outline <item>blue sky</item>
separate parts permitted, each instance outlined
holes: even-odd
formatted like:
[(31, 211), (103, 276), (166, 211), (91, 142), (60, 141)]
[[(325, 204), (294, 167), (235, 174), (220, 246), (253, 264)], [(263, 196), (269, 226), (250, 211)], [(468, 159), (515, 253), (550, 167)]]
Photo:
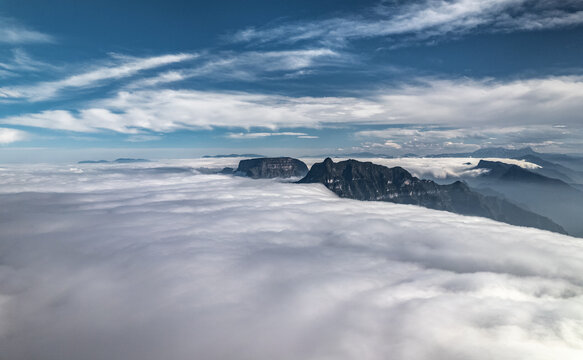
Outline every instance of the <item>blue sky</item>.
[(272, 155), (303, 155), (367, 151), (393, 155), (472, 151), (486, 146), (529, 147), (548, 152), (580, 152), (583, 136), (583, 73), (580, 61), (583, 55), (583, 3), (579, 1), (526, 0), (318, 1), (135, 1), (3, 0), (0, 4), (0, 161), (71, 159), (136, 155), (148, 157), (184, 157), (227, 152), (251, 152)]

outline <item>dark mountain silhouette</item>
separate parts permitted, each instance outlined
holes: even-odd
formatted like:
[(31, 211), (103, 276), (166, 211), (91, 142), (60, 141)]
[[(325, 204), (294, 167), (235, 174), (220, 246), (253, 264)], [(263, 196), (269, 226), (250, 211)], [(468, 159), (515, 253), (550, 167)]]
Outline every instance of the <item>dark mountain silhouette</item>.
[(115, 160), (112, 162), (117, 163), (133, 163), (146, 162), (150, 162), (150, 160), (144, 159), (126, 158), (119, 158)]
[[(583, 214), (583, 192), (559, 179), (552, 178), (518, 166), (504, 163), (481, 160), (476, 169), (488, 169), (488, 172), (474, 178), (466, 178), (467, 182), (478, 191), (486, 194), (494, 191), (501, 194), (507, 199), (527, 209), (547, 217), (563, 227), (571, 235), (583, 237), (583, 224), (581, 214)], [(526, 159), (533, 160), (530, 156)]]
[(240, 161), (235, 173), (257, 179), (260, 178), (280, 178), (301, 177), (305, 175), (308, 171), (307, 165), (300, 160), (288, 157), (279, 157), (277, 158), (260, 158), (244, 160)]
[(567, 183), (571, 184), (583, 181), (583, 172), (577, 171), (569, 168), (560, 164), (549, 161), (535, 155), (524, 155), (526, 156), (515, 157), (515, 159), (528, 161), (528, 162), (542, 166), (536, 169), (530, 170), (536, 173), (549, 177), (559, 179)]
[[(551, 153), (540, 153), (535, 151), (529, 147), (518, 149), (510, 149), (498, 147), (480, 149), (473, 152), (459, 153), (452, 153), (432, 155), (427, 155), (427, 157), (462, 157), (485, 158), (503, 158), (524, 159), (540, 165), (544, 167), (540, 162), (547, 162), (546, 165), (551, 167), (560, 166), (556, 170), (564, 173), (570, 177), (569, 171), (575, 171), (576, 175), (574, 180), (579, 181), (583, 180), (583, 157), (574, 155)], [(568, 183), (568, 179), (564, 179), (559, 176), (541, 172), (541, 174), (552, 177), (560, 178)]]
[(362, 162), (355, 160), (349, 160), (335, 163), (328, 157), (324, 162), (314, 164), (308, 173), (299, 183), (321, 183), (340, 197), (362, 200), (377, 201), (384, 201), (402, 204), (410, 204), (467, 215), (481, 216), (515, 225), (528, 226), (562, 233), (566, 233), (564, 229), (547, 218), (521, 208), (503, 199), (490, 196), (485, 196), (470, 189), (465, 183), (458, 181), (448, 185), (441, 185), (429, 180), (420, 180), (401, 167), (390, 168), (368, 162)]
[(481, 178), (488, 177), (497, 179), (503, 181), (509, 181), (529, 183), (534, 183), (544, 185), (548, 185), (565, 187), (569, 187), (569, 185), (563, 181), (532, 172), (517, 165), (493, 161), (481, 160), (474, 169), (488, 169), (487, 173), (482, 175)]
[(124, 158), (119, 158), (117, 159), (112, 161), (102, 160), (87, 160), (79, 161), (78, 164), (94, 164), (113, 163), (133, 163), (146, 162), (150, 162), (150, 160), (144, 159)]
[(79, 161), (78, 164), (97, 164), (110, 163), (110, 161), (104, 160), (82, 160), (84, 161)]

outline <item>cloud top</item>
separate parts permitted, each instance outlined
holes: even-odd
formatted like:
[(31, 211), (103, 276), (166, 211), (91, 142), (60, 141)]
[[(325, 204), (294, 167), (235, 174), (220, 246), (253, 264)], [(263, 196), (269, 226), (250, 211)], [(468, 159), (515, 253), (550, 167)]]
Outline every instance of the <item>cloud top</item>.
[[(401, 359), (476, 359), (547, 358), (579, 359), (582, 354), (583, 245), (574, 238), (533, 229), (515, 227), (480, 218), (468, 217), (411, 206), (339, 199), (320, 185), (301, 185), (188, 172), (169, 172), (166, 162), (136, 165), (38, 166), (11, 166), (2, 168), (0, 222), (0, 346), (10, 359), (112, 358), (137, 359), (245, 358), (262, 359), (385, 359), (389, 356)], [(46, 192), (28, 192), (44, 188)]]

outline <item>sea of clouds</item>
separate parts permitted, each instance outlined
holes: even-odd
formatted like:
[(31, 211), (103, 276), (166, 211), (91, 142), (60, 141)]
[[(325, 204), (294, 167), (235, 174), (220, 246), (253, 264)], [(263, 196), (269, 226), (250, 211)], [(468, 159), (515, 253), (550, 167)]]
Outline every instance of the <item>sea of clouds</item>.
[(193, 168), (233, 165), (234, 159), (112, 165), (9, 165), (0, 170), (0, 359), (20, 360), (93, 359), (254, 359), (583, 359), (583, 248), (581, 240), (559, 234), (406, 205), (340, 199), (319, 184), (296, 184), (201, 173)]

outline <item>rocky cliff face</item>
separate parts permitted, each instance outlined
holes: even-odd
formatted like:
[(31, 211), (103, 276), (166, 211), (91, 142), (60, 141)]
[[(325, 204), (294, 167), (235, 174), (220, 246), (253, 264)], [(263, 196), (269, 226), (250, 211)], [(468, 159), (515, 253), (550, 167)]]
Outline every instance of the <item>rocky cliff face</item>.
[(396, 203), (418, 205), (433, 209), (449, 211), (460, 214), (485, 217), (515, 225), (528, 226), (564, 233), (564, 229), (547, 218), (523, 209), (503, 199), (482, 195), (471, 190), (465, 183), (458, 181), (448, 185), (439, 185), (432, 181), (418, 179), (402, 168), (398, 167), (390, 168), (368, 162), (349, 160), (335, 163), (328, 157), (324, 162), (314, 164), (306, 176), (298, 183), (321, 183), (341, 197), (362, 200), (386, 201)]
[(277, 158), (260, 158), (244, 160), (240, 161), (235, 173), (241, 174), (255, 179), (264, 178), (281, 178), (300, 177), (305, 176), (308, 171), (306, 164), (299, 160), (288, 157), (279, 157)]

